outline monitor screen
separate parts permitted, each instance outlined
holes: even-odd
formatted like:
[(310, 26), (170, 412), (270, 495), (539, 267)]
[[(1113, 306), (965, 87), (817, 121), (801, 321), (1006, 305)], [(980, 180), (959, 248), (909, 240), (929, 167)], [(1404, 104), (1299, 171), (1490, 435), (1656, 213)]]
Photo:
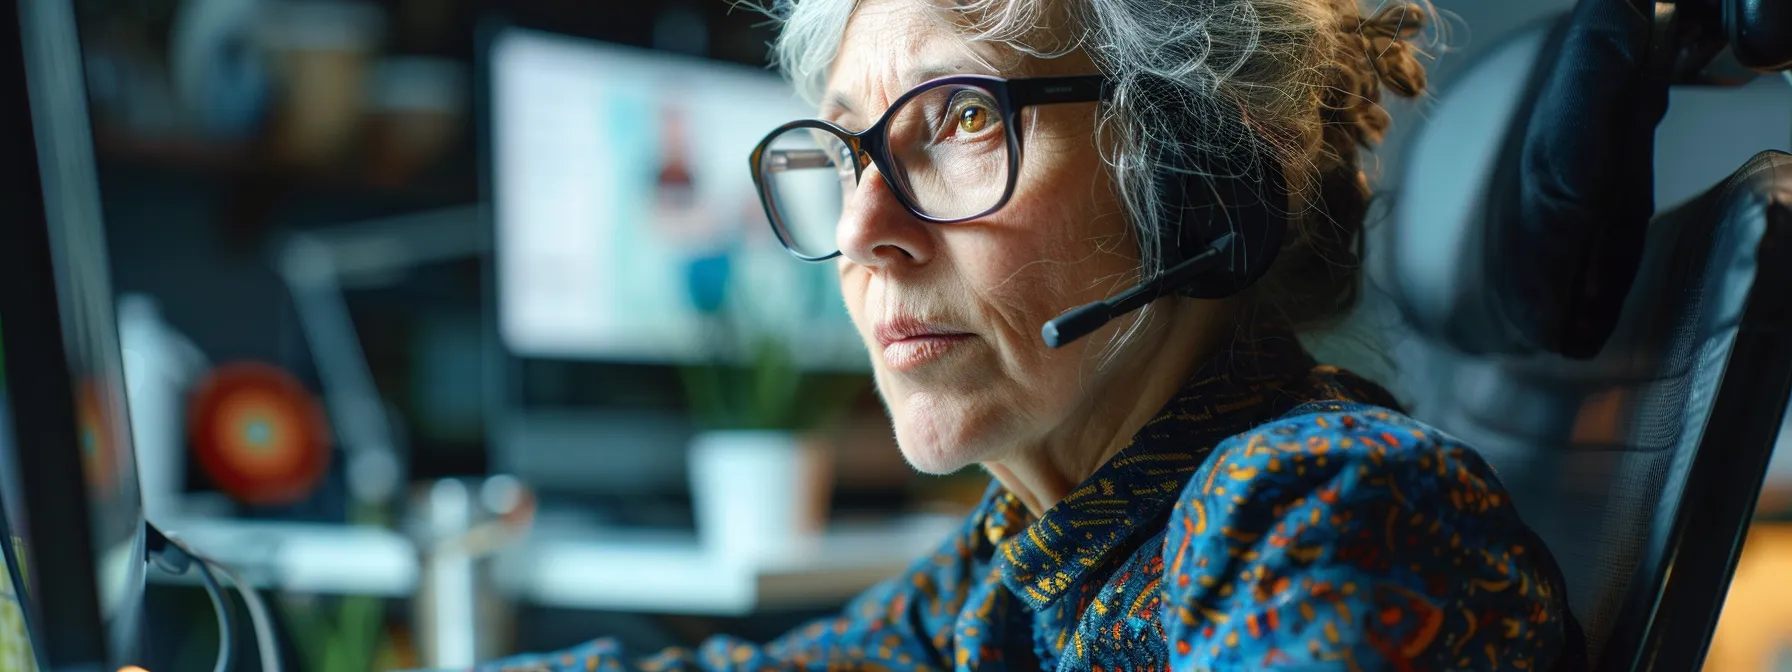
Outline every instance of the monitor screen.
[[(5, 515), (0, 517), (0, 671), (24, 671), (37, 669), (38, 656), (26, 625), (24, 590), (25, 583), (24, 566), (17, 559), (23, 545), (23, 537), (17, 533), (21, 528), (22, 500), (16, 465), (0, 465), (0, 509)], [(10, 425), (4, 364), (4, 357), (0, 355), (0, 460), (9, 460), (17, 449)], [(0, 353), (4, 353), (4, 326), (0, 324)]]
[(7, 535), (0, 543), (17, 549), (22, 547), (25, 533), (29, 526), (28, 521), (25, 517), (25, 503), (21, 472), (17, 462), (19, 446), (10, 418), (11, 410), (5, 365), (5, 321), (0, 319), (0, 509), (4, 514)]
[(750, 152), (765, 134), (782, 123), (815, 115), (780, 78), (766, 71), (515, 27), (496, 34), (489, 51), (490, 154), (499, 337), (512, 355), (529, 358), (677, 364), (735, 350), (749, 338), (781, 338), (808, 367), (862, 369), (868, 360), (843, 308), (833, 263), (803, 263), (782, 250), (766, 220), (748, 169)]

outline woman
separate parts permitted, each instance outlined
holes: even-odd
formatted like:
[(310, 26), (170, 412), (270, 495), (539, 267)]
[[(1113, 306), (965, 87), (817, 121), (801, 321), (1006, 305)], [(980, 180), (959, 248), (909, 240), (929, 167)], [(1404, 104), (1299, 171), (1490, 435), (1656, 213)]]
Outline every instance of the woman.
[[(841, 614), (762, 646), (725, 638), (634, 660), (603, 639), (558, 655), (512, 661), (513, 669), (1132, 669), (1553, 669), (1578, 665), (1582, 655), (1559, 573), (1483, 461), (1449, 437), (1397, 413), (1389, 394), (1362, 378), (1312, 361), (1293, 336), (1334, 322), (1355, 304), (1361, 284), (1357, 261), (1368, 192), (1358, 157), (1388, 126), (1379, 91), (1419, 95), (1426, 80), (1409, 40), (1419, 35), (1425, 7), (1398, 3), (1365, 15), (1353, 0), (960, 0), (795, 0), (776, 48), (784, 69), (820, 106), (821, 120), (777, 130), (754, 156), (754, 170), (781, 240), (802, 259), (835, 259), (850, 315), (865, 341), (904, 456), (917, 470), (940, 475), (977, 463), (995, 477), (982, 505), (931, 557), (859, 598)], [(1141, 283), (1134, 302), (1040, 325)]]

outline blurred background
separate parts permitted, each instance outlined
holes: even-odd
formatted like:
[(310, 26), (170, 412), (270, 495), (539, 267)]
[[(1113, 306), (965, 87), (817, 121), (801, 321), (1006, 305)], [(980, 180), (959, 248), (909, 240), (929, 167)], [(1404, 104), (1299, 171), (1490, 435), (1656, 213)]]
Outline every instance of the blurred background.
[[(900, 460), (828, 267), (795, 263), (771, 239), (746, 169), (747, 152), (774, 125), (810, 114), (765, 63), (774, 28), (762, 14), (723, 0), (635, 3), (562, 0), (82, 0), (77, 3), (143, 494), (150, 518), (232, 565), (273, 597), (290, 669), (339, 672), (451, 665), (614, 635), (639, 651), (692, 643), (717, 632), (762, 640), (828, 610), (927, 551), (983, 493), (984, 475), (919, 478)], [(1766, 77), (1742, 92), (1677, 91), (1660, 139), (1658, 203), (1672, 204), (1708, 186), (1760, 149), (1792, 146), (1792, 86)], [(1773, 567), (1792, 563), (1792, 538), (1771, 521), (1792, 511), (1792, 459), (1779, 461), (1734, 589), (1711, 669), (1792, 646), (1792, 618), (1792, 595)], [(176, 577), (153, 577), (148, 603), (158, 669), (205, 669), (218, 635), (205, 593)], [(1563, 0), (1439, 1), (1453, 28), (1433, 72), (1437, 90), (1508, 32), (1571, 4)], [(1420, 363), (1374, 296), (1352, 328), (1386, 344), (1391, 356), (1346, 362), (1400, 390)], [(1398, 188), (1400, 150), (1425, 113), (1425, 102), (1402, 107), (1375, 169), (1386, 188)], [(1720, 113), (1736, 119), (1732, 135), (1693, 134), (1689, 118)], [(1351, 361), (1351, 343), (1316, 343), (1320, 354)]]

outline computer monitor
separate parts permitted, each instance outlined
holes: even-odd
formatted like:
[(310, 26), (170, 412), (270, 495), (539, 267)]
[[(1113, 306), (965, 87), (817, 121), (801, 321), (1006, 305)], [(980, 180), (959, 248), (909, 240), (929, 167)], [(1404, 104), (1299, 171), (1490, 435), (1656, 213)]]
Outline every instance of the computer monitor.
[(48, 670), (107, 670), (138, 661), (144, 574), (144, 521), (136, 474), (87, 112), (81, 54), (70, 0), (5, 0), (0, 3), (0, 148), (0, 254), (0, 405), (6, 409), (6, 431), (0, 431), (0, 503), (24, 583), (25, 609), (42, 666)]
[(497, 353), (491, 430), (493, 465), (550, 490), (560, 483), (587, 492), (623, 492), (684, 483), (682, 442), (688, 435), (688, 409), (680, 405), (678, 367), (737, 356), (767, 336), (783, 339), (799, 365), (826, 375), (866, 376), (870, 361), (840, 299), (835, 265), (799, 262), (780, 247), (757, 197), (747, 158), (764, 135), (782, 123), (816, 114), (780, 76), (761, 68), (618, 45), (562, 32), (557, 26), (514, 19), (484, 25), (479, 72), (483, 162), (493, 237), (491, 332)]
[(806, 365), (862, 367), (866, 357), (839, 301), (832, 264), (802, 264), (782, 250), (768, 224), (748, 169), (748, 155), (763, 135), (782, 123), (815, 114), (778, 76), (766, 70), (620, 46), (516, 26), (497, 34), (490, 47), (490, 132), (499, 332), (506, 348), (525, 357), (677, 363), (710, 358), (730, 344), (711, 340), (716, 319), (748, 320), (790, 342)]

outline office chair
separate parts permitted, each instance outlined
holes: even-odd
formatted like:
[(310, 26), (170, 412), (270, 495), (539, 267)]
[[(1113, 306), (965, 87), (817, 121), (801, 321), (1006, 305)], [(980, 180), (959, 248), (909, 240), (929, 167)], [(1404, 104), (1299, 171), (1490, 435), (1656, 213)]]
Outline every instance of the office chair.
[[(1654, 20), (1657, 51), (1630, 90), (1611, 94), (1627, 103), (1601, 107), (1611, 118), (1535, 113), (1554, 102), (1539, 95), (1590, 95), (1550, 89), (1549, 75), (1588, 66), (1573, 40), (1573, 22), (1610, 20), (1615, 2), (1583, 0), (1573, 13), (1522, 32), (1470, 69), (1443, 94), (1410, 151), (1378, 275), (1429, 354), (1412, 390), (1413, 414), (1472, 445), (1493, 465), (1524, 517), (1548, 544), (1563, 571), (1593, 670), (1697, 670), (1704, 659), (1792, 391), (1792, 155), (1764, 151), (1695, 199), (1655, 213), (1649, 189), (1654, 125), (1661, 120), (1668, 83), (1733, 83), (1757, 53), (1683, 40), (1691, 27), (1672, 28), (1676, 7), (1663, 4)], [(1555, 202), (1534, 208), (1537, 183), (1553, 181)], [(1762, 13), (1784, 37), (1790, 6)], [(1641, 166), (1640, 179), (1612, 189), (1619, 173)], [(1766, 0), (1730, 0), (1736, 7), (1759, 10)], [(1621, 142), (1581, 142), (1588, 132)], [(1574, 155), (1595, 149), (1632, 156)], [(1645, 90), (1659, 84), (1659, 110)]]

